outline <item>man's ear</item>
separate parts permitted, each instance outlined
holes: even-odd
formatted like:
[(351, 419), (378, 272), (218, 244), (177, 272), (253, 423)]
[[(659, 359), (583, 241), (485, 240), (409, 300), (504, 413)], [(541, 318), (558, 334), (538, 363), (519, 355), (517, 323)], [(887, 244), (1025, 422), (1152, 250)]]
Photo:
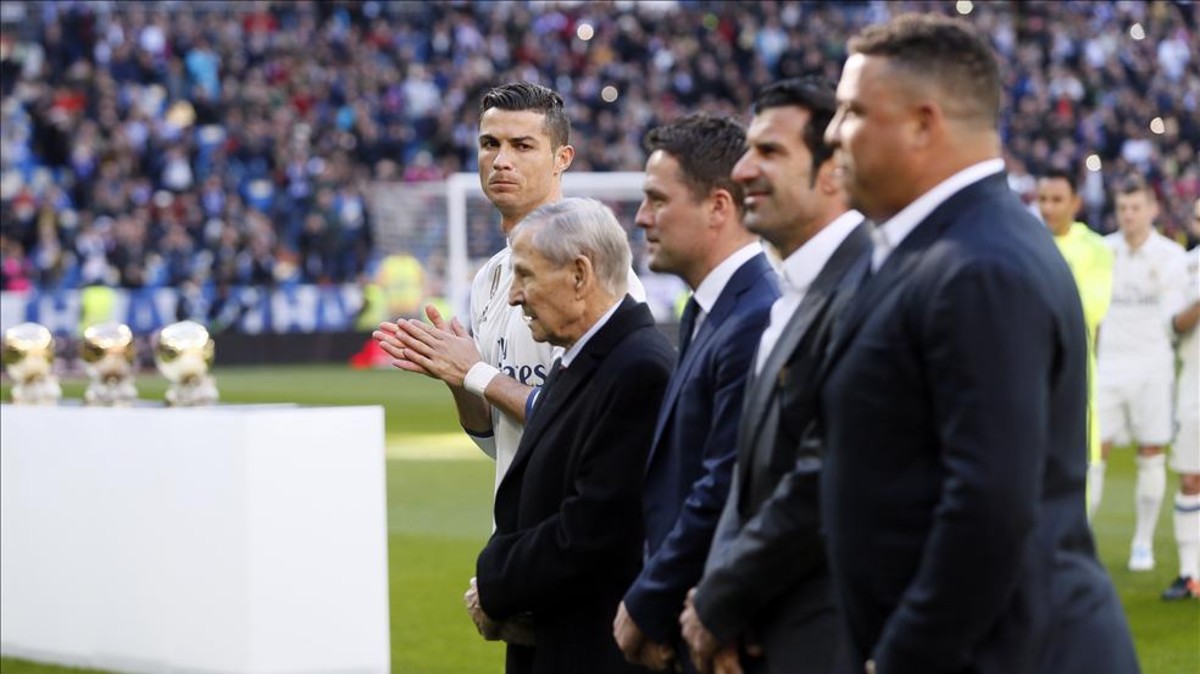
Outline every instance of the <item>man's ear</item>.
[(575, 149), (570, 145), (564, 145), (557, 149), (555, 160), (555, 167), (554, 171), (556, 175), (563, 173), (568, 169), (572, 162), (575, 155)]
[(946, 117), (941, 105), (934, 101), (927, 101), (916, 106), (912, 112), (914, 133), (911, 140), (916, 147), (924, 149), (934, 144), (938, 138), (946, 133)]
[(710, 224), (714, 224), (725, 221), (736, 214), (737, 205), (731, 193), (727, 190), (723, 188), (715, 188), (708, 197), (710, 205), (709, 211), (710, 217)]
[(577, 255), (572, 264), (572, 281), (576, 299), (579, 299), (588, 293), (595, 276), (593, 266), (591, 261), (586, 255)]
[(842, 183), (841, 179), (838, 175), (838, 171), (834, 161), (830, 158), (823, 162), (818, 168), (816, 179), (816, 185), (819, 191), (825, 195), (830, 195), (834, 194), (842, 187)]

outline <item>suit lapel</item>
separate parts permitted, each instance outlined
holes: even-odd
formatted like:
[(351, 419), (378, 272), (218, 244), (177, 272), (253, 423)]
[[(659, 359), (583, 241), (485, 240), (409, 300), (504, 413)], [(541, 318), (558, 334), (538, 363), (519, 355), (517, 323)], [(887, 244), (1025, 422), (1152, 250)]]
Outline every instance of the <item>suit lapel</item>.
[(940, 205), (914, 229), (887, 258), (877, 272), (869, 277), (857, 291), (837, 332), (818, 379), (823, 380), (826, 373), (835, 364), (864, 323), (873, 308), (880, 306), (886, 297), (903, 285), (903, 280), (910, 277), (914, 266), (920, 262), (924, 253), (938, 238), (964, 204), (974, 201), (983, 193), (1001, 187), (1008, 190), (1005, 174), (1001, 172), (983, 179), (959, 191)]
[(603, 327), (589, 340), (570, 365), (562, 371), (549, 398), (537, 402), (534, 411), (525, 427), (514, 459), (502, 481), (501, 487), (526, 462), (538, 441), (561, 410), (579, 394), (584, 384), (589, 381), (604, 358), (622, 338), (636, 329), (653, 325), (653, 318), (645, 306), (626, 296), (617, 310)]
[[(777, 380), (782, 369), (791, 358), (817, 316), (821, 315), (832, 300), (846, 272), (869, 247), (869, 237), (866, 223), (860, 223), (842, 242), (814, 280), (797, 309), (788, 322), (759, 374), (751, 376), (747, 383), (747, 399), (744, 407), (739, 435), (739, 462), (748, 465), (749, 453), (757, 443), (759, 434), (765, 430), (764, 418), (777, 387)], [(750, 470), (743, 470), (741, 476), (749, 476)], [(747, 453), (744, 460), (740, 454), (743, 449)]]
[(677, 400), (697, 363), (702, 360), (701, 356), (708, 342), (735, 309), (741, 296), (754, 286), (760, 276), (771, 268), (765, 255), (760, 253), (738, 268), (720, 294), (710, 313), (703, 322), (672, 377), (657, 419), (654, 435), (646, 466), (649, 467), (660, 444), (667, 424), (673, 416)]

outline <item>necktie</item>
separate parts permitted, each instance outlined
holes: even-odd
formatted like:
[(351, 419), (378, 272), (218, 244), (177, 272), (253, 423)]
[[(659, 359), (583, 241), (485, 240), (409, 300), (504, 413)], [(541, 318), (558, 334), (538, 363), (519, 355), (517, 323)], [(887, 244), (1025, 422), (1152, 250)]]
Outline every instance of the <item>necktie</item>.
[(550, 367), (550, 371), (535, 400), (533, 408), (527, 413), (527, 417), (544, 405), (552, 386), (559, 377), (564, 368), (561, 363), (561, 358), (556, 358)]
[(699, 307), (697, 302), (693, 296), (688, 301), (682, 314), (679, 327), (679, 350), (681, 360), (690, 342), (694, 331), (697, 317), (699, 313)]

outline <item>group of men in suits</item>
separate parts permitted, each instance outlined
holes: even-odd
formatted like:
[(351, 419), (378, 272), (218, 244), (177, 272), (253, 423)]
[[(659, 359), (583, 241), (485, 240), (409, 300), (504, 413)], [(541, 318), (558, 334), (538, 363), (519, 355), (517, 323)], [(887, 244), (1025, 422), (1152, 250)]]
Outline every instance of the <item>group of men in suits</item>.
[[(546, 199), (512, 227), (510, 305), (521, 312), (534, 340), (559, 347), (543, 387), (525, 397), (525, 431), (496, 491), (495, 532), (480, 555), (466, 601), (484, 637), (506, 640), (509, 672), (617, 672), (642, 668), (710, 672), (1136, 672), (1139, 666), (1114, 590), (1096, 558), (1084, 504), (1087, 440), (1086, 336), (1078, 291), (1050, 236), (1006, 188), (997, 129), (1000, 75), (989, 45), (960, 22), (939, 17), (907, 15), (856, 36), (836, 92), (814, 80), (782, 81), (760, 92), (746, 136), (733, 122), (693, 115), (650, 134), (644, 198), (636, 223), (646, 231), (653, 269), (679, 274), (694, 291), (681, 323), (678, 356), (655, 328), (647, 308), (624, 294), (629, 246), (611, 211), (589, 199)], [(495, 375), (477, 352), (443, 368), (449, 341), (465, 337), (458, 325), (390, 325), (376, 335), (404, 366), (490, 401)], [(777, 278), (754, 237), (770, 242), (782, 258)]]

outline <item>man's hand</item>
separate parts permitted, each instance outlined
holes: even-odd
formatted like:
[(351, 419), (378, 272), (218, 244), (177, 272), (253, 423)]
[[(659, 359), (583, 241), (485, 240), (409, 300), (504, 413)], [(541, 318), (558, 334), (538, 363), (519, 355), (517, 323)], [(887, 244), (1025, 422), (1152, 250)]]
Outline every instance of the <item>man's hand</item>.
[(721, 648), (713, 657), (712, 663), (713, 667), (712, 670), (713, 674), (743, 674), (738, 649), (736, 644), (730, 644)]
[(515, 645), (532, 646), (536, 644), (536, 633), (531, 614), (522, 614), (499, 622), (499, 636), (502, 641)]
[(694, 601), (695, 587), (688, 592), (684, 610), (680, 617), (680, 621), (683, 637), (690, 649), (693, 662), (698, 670), (704, 674), (712, 671), (712, 660), (722, 645), (714, 634), (707, 629), (702, 623), (695, 608)]
[(474, 341), (456, 317), (447, 322), (434, 306), (428, 304), (426, 312), (430, 325), (416, 319), (400, 320), (394, 323), (383, 323), (373, 336), (387, 353), (397, 360), (392, 364), (398, 368), (436, 378), (451, 386), (461, 388), (467, 372), (475, 364), (482, 360)]
[(531, 646), (535, 644), (535, 628), (531, 617), (527, 614), (519, 615), (507, 620), (496, 621), (492, 619), (482, 610), (479, 600), (476, 580), (473, 576), (469, 583), (469, 588), (464, 595), (464, 600), (470, 616), (481, 636), (490, 641), (501, 640), (510, 644)]
[(398, 323), (404, 321), (401, 319), (396, 322), (384, 322), (380, 324), (378, 329), (372, 333), (372, 338), (377, 341), (383, 351), (393, 358), (392, 365), (397, 368), (406, 371), (424, 375), (435, 379), (434, 375), (407, 358), (403, 344), (397, 335), (400, 329)]
[(473, 576), (469, 582), (469, 588), (464, 595), (464, 599), (469, 615), (483, 638), (490, 641), (500, 640), (501, 636), (501, 626), (486, 615), (482, 609), (479, 600), (476, 580)]
[(674, 651), (669, 645), (649, 641), (644, 633), (628, 613), (625, 603), (622, 601), (619, 605), (617, 614), (613, 625), (614, 637), (627, 661), (654, 671), (662, 671), (667, 669), (674, 657)]

